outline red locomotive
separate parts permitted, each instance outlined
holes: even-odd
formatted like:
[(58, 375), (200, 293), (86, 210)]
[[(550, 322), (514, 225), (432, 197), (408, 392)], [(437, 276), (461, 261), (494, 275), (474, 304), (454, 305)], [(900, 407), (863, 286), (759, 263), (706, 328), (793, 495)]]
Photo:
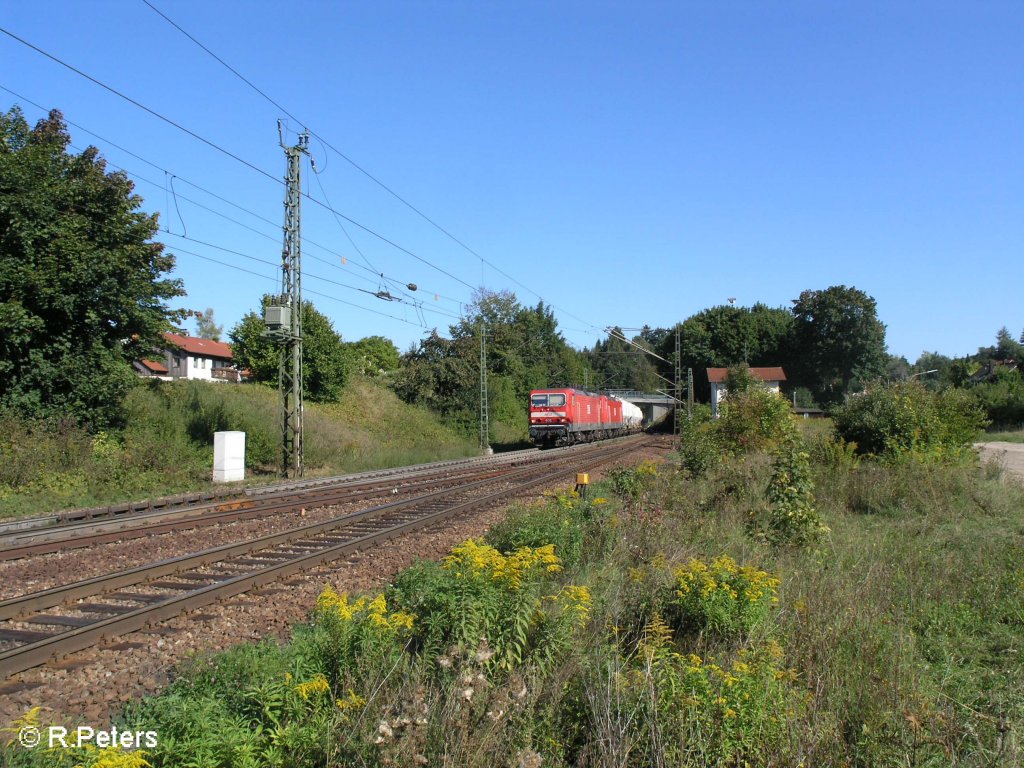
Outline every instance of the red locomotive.
[(607, 395), (570, 388), (532, 390), (530, 397), (529, 415), (530, 419), (529, 436), (537, 444), (543, 446), (560, 446), (618, 436), (639, 430), (642, 422), (642, 414), (639, 408), (632, 403)]

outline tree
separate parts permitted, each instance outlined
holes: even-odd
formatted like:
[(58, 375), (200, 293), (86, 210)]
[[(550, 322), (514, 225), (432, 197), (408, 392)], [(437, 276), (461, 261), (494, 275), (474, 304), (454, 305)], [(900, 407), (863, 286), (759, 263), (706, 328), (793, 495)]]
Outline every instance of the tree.
[(923, 352), (913, 366), (913, 374), (917, 374), (916, 378), (928, 389), (939, 390), (953, 383), (951, 372), (953, 359), (937, 352)]
[(526, 426), (526, 406), (529, 390), (543, 387), (581, 385), (589, 372), (584, 357), (569, 346), (559, 332), (552, 310), (542, 302), (533, 308), (521, 306), (513, 292), (494, 292), (482, 289), (477, 291), (463, 318), (449, 328), (451, 339), (442, 338), (436, 330), (402, 356), (400, 369), (393, 378), (393, 386), (402, 399), (429, 407), (445, 415), (450, 422), (469, 428), (474, 427), (478, 419), (480, 368), (480, 333), (486, 332), (488, 398), (491, 416), (496, 420)]
[(994, 359), (1004, 361), (1011, 360), (1017, 362), (1021, 362), (1024, 357), (1024, 344), (1016, 342), (1007, 328), (1004, 325), (997, 333), (995, 350), (993, 356)]
[(885, 357), (885, 379), (892, 381), (898, 381), (905, 380), (911, 377), (912, 373), (910, 364), (905, 357), (888, 354)]
[(347, 354), (351, 362), (352, 369), (360, 375), (375, 376), (392, 371), (398, 368), (400, 360), (399, 352), (393, 343), (388, 339), (378, 335), (374, 335), (346, 345)]
[(214, 312), (213, 308), (208, 308), (203, 312), (195, 312), (194, 315), (196, 321), (197, 331), (197, 336), (200, 338), (220, 341), (223, 333), (223, 326), (215, 323), (214, 316)]
[[(704, 373), (705, 369), (711, 367), (728, 367), (743, 363), (755, 366), (782, 366), (791, 375), (794, 317), (788, 309), (772, 308), (760, 303), (750, 308), (724, 305), (708, 308), (688, 318), (680, 324), (681, 366), (684, 372), (688, 368), (694, 369), (698, 397), (707, 398), (710, 392)], [(671, 360), (675, 353), (675, 331), (658, 331), (647, 334), (660, 340), (655, 351), (665, 359)], [(662, 375), (670, 379), (673, 374), (672, 366), (662, 364)]]
[(175, 261), (160, 243), (150, 242), (158, 229), (156, 216), (140, 212), (142, 202), (124, 172), (106, 173), (106, 164), (93, 146), (76, 155), (67, 153), (70, 141), (61, 113), (54, 110), (31, 130), (18, 107), (0, 115), (0, 406), (29, 416), (70, 418), (92, 429), (115, 424), (121, 416), (120, 403), (136, 379), (130, 364), (161, 347), (163, 333), (182, 320), (185, 313), (168, 309), (167, 300), (184, 294), (181, 281), (166, 278)]
[[(312, 401), (333, 402), (340, 398), (346, 379), (346, 353), (341, 337), (334, 329), (330, 320), (316, 309), (311, 302), (303, 301), (302, 313), (303, 342), (302, 351), (303, 379), (304, 396)], [(261, 312), (248, 312), (229, 333), (235, 363), (241, 368), (249, 370), (253, 381), (276, 384), (278, 380), (279, 349), (265, 333), (266, 329)], [(268, 294), (262, 297), (262, 307), (266, 307), (271, 298)]]
[(854, 287), (834, 286), (824, 290), (805, 290), (794, 305), (795, 324), (794, 335), (799, 355), (798, 382), (809, 387), (823, 401), (836, 401), (849, 391), (854, 381), (863, 383), (884, 374), (886, 361), (885, 326), (878, 320), (875, 299)]
[(648, 347), (640, 336), (633, 338), (633, 345), (624, 340), (625, 334), (618, 327), (611, 329), (607, 338), (597, 342), (590, 353), (591, 365), (597, 378), (596, 384), (601, 387), (645, 391), (653, 391), (665, 385), (657, 377), (653, 358), (637, 347)]

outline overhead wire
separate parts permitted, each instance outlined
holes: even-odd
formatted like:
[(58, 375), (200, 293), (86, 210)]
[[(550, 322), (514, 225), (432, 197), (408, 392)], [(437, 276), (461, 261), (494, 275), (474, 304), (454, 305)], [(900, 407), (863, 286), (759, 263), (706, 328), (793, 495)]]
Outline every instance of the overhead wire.
[[(498, 267), (403, 197), (340, 150), (335, 147), (323, 136), (311, 130), (310, 135), (314, 136), (325, 146), (333, 151), (357, 170), (435, 228), (476, 258), (481, 262), (542, 301), (544, 297)], [(186, 30), (161, 11), (148, 0), (142, 2), (271, 104), (290, 118), (303, 125), (307, 124), (298, 118)], [(591, 328), (597, 329), (598, 327), (552, 303), (550, 306)]]
[[(128, 155), (160, 171), (170, 178), (173, 188), (173, 180), (176, 179), (220, 201), (276, 228), (280, 228), (279, 224), (204, 187), (167, 169), (105, 137), (79, 124), (65, 118), (66, 123), (90, 135)], [(276, 238), (210, 207), (188, 197), (175, 193), (175, 202), (179, 198), (267, 239), (276, 241)], [(166, 190), (166, 185), (162, 185), (132, 170), (105, 159), (109, 166), (127, 173), (136, 179)], [(383, 278), (394, 284), (402, 284), (399, 279), (385, 275), (356, 262), (351, 262), (352, 267), (368, 271), (375, 276), (372, 280), (358, 275), (352, 275), (373, 282), (379, 278)], [(45, 113), (49, 110), (41, 105), (0, 83), (0, 88), (21, 101), (31, 105)], [(344, 255), (303, 235), (301, 239), (305, 245), (318, 248), (341, 259), (346, 259)], [(424, 287), (425, 293), (432, 294), (436, 297), (457, 304), (462, 304), (459, 300)], [(309, 253), (310, 257), (340, 269), (340, 265)], [(82, 151), (73, 145), (77, 151)]]
[(148, 107), (129, 96), (99, 80), (70, 64), (51, 54), (5, 28), (0, 27), (0, 31), (20, 43), (62, 66), (72, 71), (107, 91), (119, 97), (160, 120), (180, 130), (206, 145), (248, 167), (254, 171), (276, 182), (282, 181), (266, 171), (251, 163), (166, 116)]
[[(170, 236), (200, 245), (211, 248), (277, 268), (279, 263), (247, 254), (243, 252), (195, 238), (168, 232)], [(354, 286), (320, 275), (303, 271), (303, 276), (352, 290), (373, 295), (375, 292)], [(453, 319), (458, 319), (458, 317), (439, 309), (431, 308), (424, 310)]]
[[(19, 36), (4, 27), (0, 27), (0, 32), (45, 57), (162, 121), (174, 127), (195, 139), (276, 183), (283, 185), (283, 181), (238, 155), (133, 98)], [(471, 284), (363, 224), (336, 210), (328, 203), (322, 202), (304, 192), (304, 197), (401, 252), (440, 272), (471, 290), (475, 290)], [(314, 134), (323, 144), (337, 153), (360, 170), (450, 238), (493, 269), (543, 301), (544, 297), (494, 265), (398, 195), (388, 187), (357, 165), (318, 134)], [(188, 36), (276, 106), (280, 106), (192, 37)], [(552, 303), (552, 307), (592, 328), (598, 327)], [(154, 11), (158, 10), (147, 2)]]
[[(81, 76), (104, 89), (222, 153), (232, 158), (263, 176), (283, 186), (285, 182), (235, 154), (137, 101), (48, 52), (29, 42), (5, 28), (0, 27), (0, 31), (20, 43)], [(335, 210), (307, 193), (302, 193), (303, 197), (343, 218), (383, 242), (467, 287), (471, 290), (475, 290), (474, 286), (376, 231), (344, 214)]]
[[(400, 322), (418, 327), (419, 325), (408, 320), (373, 309), (352, 303), (328, 294), (321, 293), (314, 290), (305, 289), (303, 292), (329, 299), (336, 302)], [(175, 252), (180, 252), (239, 271), (276, 282), (277, 278), (260, 273), (192, 251), (178, 248)]]

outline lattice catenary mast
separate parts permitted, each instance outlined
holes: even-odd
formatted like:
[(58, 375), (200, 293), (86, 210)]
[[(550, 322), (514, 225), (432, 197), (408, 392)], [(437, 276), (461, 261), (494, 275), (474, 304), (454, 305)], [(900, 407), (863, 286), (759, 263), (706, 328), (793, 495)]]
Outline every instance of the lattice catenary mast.
[(481, 452), (486, 454), (491, 452), (489, 444), (489, 414), (487, 384), (486, 345), (486, 327), (481, 321), (480, 328), (480, 446)]
[(304, 131), (294, 146), (285, 146), (282, 122), (278, 121), (280, 144), (285, 151), (287, 162), (284, 224), (283, 228), (282, 279), (280, 296), (273, 298), (263, 312), (268, 335), (279, 345), (279, 384), (282, 412), (282, 476), (300, 478), (303, 473), (303, 425), (302, 317), (301, 264), (301, 156), (308, 153), (309, 134)]
[(673, 434), (678, 437), (681, 433), (682, 380), (681, 353), (681, 341), (680, 326), (678, 323), (675, 328), (674, 382), (674, 399), (675, 401), (673, 411), (674, 418), (673, 425)]

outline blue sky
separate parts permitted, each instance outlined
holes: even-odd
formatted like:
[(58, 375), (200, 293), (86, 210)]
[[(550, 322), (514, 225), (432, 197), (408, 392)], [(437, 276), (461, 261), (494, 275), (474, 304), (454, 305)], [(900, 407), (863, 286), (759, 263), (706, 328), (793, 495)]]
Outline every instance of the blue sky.
[[(740, 305), (789, 306), (802, 290), (852, 284), (876, 298), (891, 352), (914, 359), (925, 349), (960, 356), (992, 341), (1000, 325), (1021, 334), (1024, 278), (1024, 4), (1018, 2), (722, 2), (204, 2), (150, 1), (339, 151), (468, 246), (449, 238), (315, 138), (310, 144), (320, 174), (303, 169), (308, 193), (420, 258), (397, 249), (309, 201), (304, 201), (304, 289), (346, 339), (383, 334), (404, 350), (436, 325), (444, 333), (476, 286), (513, 290), (524, 303), (552, 303), (565, 336), (574, 346), (591, 346), (609, 325), (665, 327), (734, 296)], [(283, 186), (142, 111), (13, 40), (0, 34), (0, 84), (105, 138), (70, 127), (75, 146), (97, 145), (110, 163), (132, 173), (147, 210), (158, 211), (188, 295), (182, 306), (213, 309), (228, 329), (278, 281)], [(139, 0), (2, 4), (1, 26), (280, 179), (285, 170), (275, 122), (282, 114)], [(420, 287), (406, 302), (385, 302), (370, 294), (412, 282)], [(0, 108), (19, 102), (33, 123), (42, 113), (24, 101), (0, 90)]]

